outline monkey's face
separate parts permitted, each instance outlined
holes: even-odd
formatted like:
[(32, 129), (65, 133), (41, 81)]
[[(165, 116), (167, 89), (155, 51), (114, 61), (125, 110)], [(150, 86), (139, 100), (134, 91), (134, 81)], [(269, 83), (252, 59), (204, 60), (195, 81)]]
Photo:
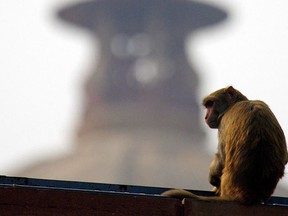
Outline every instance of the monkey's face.
[(219, 117), (220, 113), (217, 109), (217, 102), (212, 100), (207, 100), (204, 105), (206, 109), (205, 121), (210, 128), (218, 128), (219, 124)]
[(202, 103), (206, 109), (205, 121), (210, 128), (218, 128), (221, 120), (221, 118), (227, 109), (238, 101), (245, 100), (249, 100), (237, 90), (235, 89), (231, 86), (228, 86), (230, 87), (220, 89), (212, 93), (206, 97), (204, 99)]

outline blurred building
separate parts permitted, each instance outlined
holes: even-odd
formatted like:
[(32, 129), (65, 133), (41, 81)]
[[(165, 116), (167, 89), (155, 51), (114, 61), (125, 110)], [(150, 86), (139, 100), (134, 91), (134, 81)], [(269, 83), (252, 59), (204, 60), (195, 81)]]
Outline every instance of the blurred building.
[(75, 180), (112, 183), (149, 185), (171, 187), (178, 187), (211, 190), (208, 180), (208, 169), (211, 158), (205, 150), (205, 135), (200, 125), (201, 117), (199, 111), (201, 101), (198, 97), (199, 78), (196, 72), (188, 61), (185, 44), (186, 38), (198, 30), (218, 23), (226, 19), (226, 13), (221, 9), (194, 1), (174, 0), (95, 0), (72, 5), (60, 10), (59, 17), (67, 22), (87, 30), (100, 43), (100, 57), (98, 63), (91, 72), (86, 84), (84, 93), (85, 103), (82, 120), (79, 124), (74, 153), (53, 161), (44, 161), (19, 173), (19, 175), (32, 177)]

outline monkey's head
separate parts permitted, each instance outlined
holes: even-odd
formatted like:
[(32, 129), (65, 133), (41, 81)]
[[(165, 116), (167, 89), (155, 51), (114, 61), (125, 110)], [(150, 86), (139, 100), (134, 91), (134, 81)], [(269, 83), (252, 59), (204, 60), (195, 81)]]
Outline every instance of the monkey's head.
[(241, 92), (235, 89), (231, 86), (228, 87), (224, 88), (223, 88), (216, 91), (210, 94), (206, 97), (203, 100), (202, 104), (206, 109), (205, 121), (210, 128), (218, 128), (219, 124), (220, 124), (221, 118), (224, 115), (225, 111), (239, 101), (248, 100)]

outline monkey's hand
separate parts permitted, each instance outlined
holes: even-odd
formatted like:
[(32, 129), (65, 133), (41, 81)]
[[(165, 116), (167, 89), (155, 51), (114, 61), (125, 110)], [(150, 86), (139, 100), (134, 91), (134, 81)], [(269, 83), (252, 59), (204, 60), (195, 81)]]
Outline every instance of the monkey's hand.
[(217, 175), (211, 175), (210, 173), (209, 178), (209, 180), (210, 184), (216, 187), (220, 187), (221, 179), (222, 178)]

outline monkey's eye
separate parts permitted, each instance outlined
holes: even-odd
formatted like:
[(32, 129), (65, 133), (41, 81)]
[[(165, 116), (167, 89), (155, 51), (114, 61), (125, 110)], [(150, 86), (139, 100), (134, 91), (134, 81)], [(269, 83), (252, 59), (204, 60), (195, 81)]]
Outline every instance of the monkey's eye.
[(215, 101), (209, 100), (205, 103), (205, 107), (208, 108), (213, 106), (214, 102)]

